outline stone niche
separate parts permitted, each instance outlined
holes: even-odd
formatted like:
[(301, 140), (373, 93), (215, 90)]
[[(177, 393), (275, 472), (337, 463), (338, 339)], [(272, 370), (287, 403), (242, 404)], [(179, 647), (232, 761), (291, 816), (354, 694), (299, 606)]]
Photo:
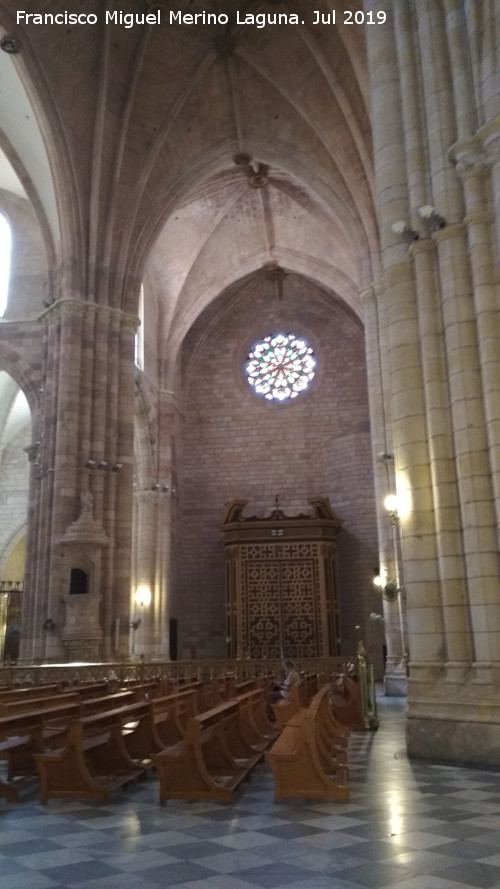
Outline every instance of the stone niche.
[(87, 493), (82, 495), (82, 506), (80, 516), (67, 529), (61, 541), (61, 558), (62, 600), (65, 612), (63, 625), (62, 640), (69, 661), (95, 661), (101, 659), (101, 647), (103, 635), (101, 621), (101, 597), (99, 592), (101, 585), (101, 572), (102, 548), (110, 543), (99, 521), (94, 518), (92, 494)]

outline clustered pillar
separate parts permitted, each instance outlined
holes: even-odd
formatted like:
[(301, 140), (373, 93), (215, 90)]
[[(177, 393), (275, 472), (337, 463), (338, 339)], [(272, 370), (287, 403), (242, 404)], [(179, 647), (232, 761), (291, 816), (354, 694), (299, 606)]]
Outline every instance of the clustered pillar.
[(487, 42), (495, 31), (494, 6), (485, 5), (472, 16), (460, 0), (446, 0), (442, 5), (429, 0), (395, 0), (388, 2), (365, 2), (366, 9), (387, 11), (387, 25), (367, 29), (375, 161), (383, 272), (379, 300), (387, 325), (387, 361), (391, 382), (390, 421), (396, 477), (408, 495), (408, 514), (400, 516), (410, 650), (409, 703), (407, 725), (408, 750), (413, 755), (500, 763), (500, 618), (498, 608), (499, 571), (498, 554), (500, 441), (499, 283), (500, 177), (498, 98), (492, 73), (496, 51), (493, 42), (481, 68), (475, 64), (474, 48), (479, 29)]
[[(128, 622), (130, 587), (134, 405), (134, 335), (138, 319), (123, 312), (73, 298), (61, 298), (43, 316), (46, 327), (44, 384), (38, 421), (39, 458), (32, 470), (26, 586), (23, 605), (23, 629), (21, 658), (25, 660), (65, 660), (67, 655), (62, 641), (65, 622), (64, 598), (69, 592), (69, 564), (63, 555), (64, 537), (82, 513), (82, 494), (98, 532), (109, 540), (99, 559), (93, 559), (91, 542), (82, 535), (80, 547), (74, 539), (72, 545), (76, 567), (86, 566), (91, 594), (100, 598), (100, 623), (102, 631), (101, 657), (111, 660), (128, 654)], [(43, 625), (48, 617), (55, 623), (55, 632), (47, 632)]]

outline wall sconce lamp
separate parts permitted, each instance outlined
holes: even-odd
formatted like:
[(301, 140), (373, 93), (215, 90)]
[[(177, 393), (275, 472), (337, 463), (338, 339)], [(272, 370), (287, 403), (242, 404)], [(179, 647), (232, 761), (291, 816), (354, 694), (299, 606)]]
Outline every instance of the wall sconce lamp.
[(7, 35), (0, 40), (0, 48), (6, 53), (15, 55), (21, 53), (23, 49), (23, 43), (18, 39), (8, 35)]
[[(145, 585), (140, 585), (137, 589), (134, 595), (135, 609), (138, 607), (142, 609), (151, 603), (151, 591), (149, 587)], [(142, 623), (142, 618), (136, 616), (131, 620), (129, 625), (132, 630), (136, 631)]]
[(377, 454), (377, 461), (386, 465), (394, 462), (394, 455), (390, 453), (385, 452), (381, 452)]
[(140, 585), (137, 589), (134, 595), (135, 604), (142, 608), (150, 605), (152, 596), (151, 595), (151, 591), (149, 587), (145, 585)]
[(389, 514), (392, 524), (399, 524), (400, 519), (398, 509), (398, 501), (396, 495), (391, 494), (387, 496), (384, 500), (384, 506), (386, 510)]
[(433, 233), (434, 232), (443, 229), (447, 224), (446, 219), (438, 213), (433, 206), (429, 204), (430, 205), (425, 205), (419, 208), (419, 214), (423, 220), (427, 223)]
[(51, 618), (47, 618), (44, 622), (42, 626), (45, 631), (51, 631), (55, 629), (55, 623)]
[(416, 230), (412, 229), (410, 225), (403, 220), (396, 220), (391, 226), (391, 231), (409, 243), (419, 240), (420, 235)]

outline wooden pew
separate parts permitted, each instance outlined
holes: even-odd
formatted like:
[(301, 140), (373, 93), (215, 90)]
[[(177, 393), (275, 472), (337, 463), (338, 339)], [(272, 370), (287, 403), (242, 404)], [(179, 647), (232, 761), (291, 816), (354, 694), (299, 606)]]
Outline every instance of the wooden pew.
[(275, 716), (277, 726), (282, 727), (294, 716), (299, 712), (303, 705), (302, 690), (302, 682), (292, 686), (288, 689), (290, 695), (286, 698), (282, 698), (275, 703), (271, 704), (272, 709)]
[(302, 678), (301, 691), (301, 705), (307, 707), (316, 693), (318, 692), (318, 677), (316, 673), (308, 672), (306, 673), (301, 673)]
[(248, 743), (253, 747), (260, 750), (265, 750), (279, 734), (279, 729), (276, 724), (269, 721), (266, 714), (266, 704), (264, 688), (257, 688), (239, 695), (235, 698), (239, 706), (238, 716), (242, 732)]
[(249, 773), (257, 760), (254, 752), (251, 756), (242, 758), (235, 756), (229, 746), (229, 741), (234, 738), (234, 724), (238, 719), (238, 701), (229, 701), (189, 719), (184, 738), (181, 742), (151, 757), (160, 782), (159, 802), (163, 803), (169, 799), (212, 800), (222, 802), (230, 802), (234, 790)]
[(79, 714), (79, 702), (64, 703), (61, 707), (34, 709), (27, 712), (0, 717), (0, 754), (7, 762), (7, 780), (0, 780), (0, 796), (12, 801), (19, 800), (19, 790), (33, 783), (37, 776), (36, 764), (33, 758), (35, 753), (43, 752), (55, 737), (61, 734), (61, 726), (54, 724), (49, 727), (50, 721), (63, 720), (66, 724), (68, 719)]
[(14, 715), (18, 713), (27, 712), (32, 709), (49, 709), (63, 703), (73, 703), (81, 700), (77, 692), (63, 692), (56, 695), (42, 696), (35, 698), (24, 698), (20, 700), (16, 700), (0, 702), (0, 716)]
[(184, 738), (189, 720), (198, 714), (198, 687), (185, 689), (182, 687), (178, 692), (153, 700), (153, 710), (156, 729), (162, 742), (162, 749), (176, 743)]
[(143, 702), (143, 710), (131, 710), (131, 718), (130, 723), (126, 725), (125, 742), (128, 751), (132, 758), (144, 761), (149, 760), (152, 754), (162, 751), (167, 746), (182, 740), (185, 734), (188, 720), (196, 715), (197, 711), (196, 707), (197, 689), (186, 690), (156, 698)]
[(335, 717), (339, 723), (357, 730), (365, 730), (367, 727), (367, 722), (362, 711), (359, 682), (347, 674), (336, 674), (333, 678), (331, 687), (332, 707)]
[(338, 736), (328, 738), (324, 733), (324, 708), (328, 706), (328, 695), (329, 689), (326, 685), (313, 699), (309, 708), (300, 710), (284, 727), (280, 735), (266, 755), (266, 760), (272, 769), (274, 780), (274, 800), (278, 801), (287, 798), (311, 798), (334, 799), (340, 802), (348, 802), (350, 798), (345, 755)]
[[(147, 761), (153, 754), (163, 751), (166, 747), (179, 742), (185, 737), (188, 721), (196, 716), (195, 697), (194, 689), (169, 695), (146, 702), (147, 706), (141, 710), (130, 707), (131, 721), (126, 727), (125, 744), (132, 758)], [(229, 749), (234, 757), (256, 762), (278, 732), (271, 726), (270, 734), (263, 734), (257, 727), (254, 716), (260, 707), (264, 710), (263, 690), (255, 689), (234, 699), (238, 705), (238, 719), (233, 721), (227, 720), (225, 724), (226, 737)], [(166, 746), (165, 738), (171, 739)]]
[(40, 802), (44, 803), (50, 798), (92, 798), (102, 801), (108, 801), (112, 790), (125, 784), (144, 774), (144, 768), (130, 757), (124, 742), (123, 725), (130, 718), (132, 709), (146, 705), (138, 703), (71, 720), (64, 747), (49, 753), (34, 754), (40, 777)]
[(44, 697), (55, 694), (60, 690), (58, 684), (50, 684), (52, 685), (40, 686), (32, 686), (20, 688), (10, 688), (0, 690), (0, 703), (6, 702), (27, 699), (31, 700), (40, 697)]
[(98, 682), (78, 682), (67, 687), (66, 691), (77, 691), (81, 698), (96, 697), (101, 697), (111, 693), (117, 690), (118, 683), (114, 681), (103, 680)]
[(245, 680), (238, 682), (234, 676), (228, 681), (226, 695), (226, 700), (231, 700), (249, 691), (251, 691), (259, 687), (264, 687), (254, 678)]
[(0, 796), (12, 801), (18, 801), (20, 789), (31, 785), (38, 777), (38, 772), (34, 758), (34, 754), (45, 752), (56, 744), (63, 743), (71, 718), (95, 713), (134, 701), (134, 694), (130, 692), (120, 692), (115, 694), (81, 701), (61, 696), (59, 705), (48, 707), (44, 706), (38, 707), (38, 699), (32, 702), (33, 706), (27, 711), (0, 717), (0, 756), (7, 761), (7, 780), (0, 780)]

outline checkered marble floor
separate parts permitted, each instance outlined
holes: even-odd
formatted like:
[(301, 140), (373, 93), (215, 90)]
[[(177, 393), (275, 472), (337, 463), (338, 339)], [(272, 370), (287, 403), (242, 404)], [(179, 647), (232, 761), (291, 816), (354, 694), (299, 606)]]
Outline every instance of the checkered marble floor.
[(111, 804), (56, 799), (39, 806), (34, 791), (14, 806), (0, 799), (0, 889), (164, 889), (385, 889), (500, 889), (500, 773), (493, 771), (408, 761), (404, 747), (403, 700), (380, 698), (380, 729), (373, 733), (354, 733), (349, 746), (351, 804), (309, 800), (273, 803), (272, 777), (266, 763), (261, 764), (230, 806), (204, 803), (172, 802), (158, 806), (156, 778), (152, 777), (116, 793)]

